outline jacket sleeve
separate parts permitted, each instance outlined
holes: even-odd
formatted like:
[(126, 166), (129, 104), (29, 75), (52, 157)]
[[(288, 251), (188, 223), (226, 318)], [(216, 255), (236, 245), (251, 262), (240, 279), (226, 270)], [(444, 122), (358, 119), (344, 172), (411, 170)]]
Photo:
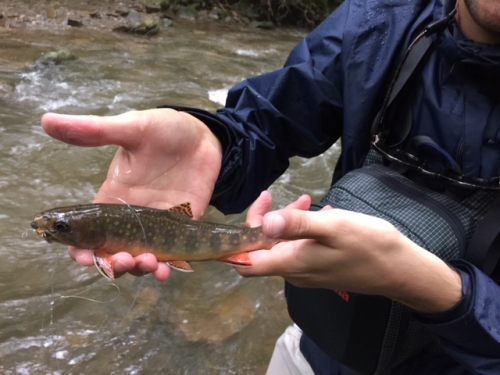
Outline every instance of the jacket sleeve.
[(464, 260), (452, 261), (453, 266), (459, 271), (462, 277), (463, 291), (462, 301), (450, 311), (439, 315), (418, 315), (417, 319), (432, 333), (436, 336), (441, 345), (442, 349), (468, 370), (472, 374), (492, 375), (500, 373), (500, 286), (474, 266)]
[[(294, 48), (282, 69), (245, 80), (230, 90), (225, 107), (216, 112), (216, 117), (227, 129), (224, 161), (211, 204), (226, 213), (240, 212), (256, 199), (260, 192), (272, 184), (289, 166), (289, 158), (295, 156), (312, 157), (323, 153), (340, 137), (343, 111), (342, 94), (341, 50), (348, 0)], [(219, 128), (215, 134), (222, 133)]]

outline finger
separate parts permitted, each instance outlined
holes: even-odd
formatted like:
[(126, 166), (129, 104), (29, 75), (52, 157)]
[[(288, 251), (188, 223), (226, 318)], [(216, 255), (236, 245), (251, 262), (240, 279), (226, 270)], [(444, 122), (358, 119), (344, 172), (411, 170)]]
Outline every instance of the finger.
[(132, 148), (139, 140), (137, 128), (144, 125), (145, 119), (141, 116), (139, 112), (129, 112), (120, 115), (103, 117), (87, 115), (70, 115), (50, 113), (44, 114), (41, 121), (43, 127), (47, 134), (52, 137), (70, 144), (81, 146), (100, 146), (113, 144), (120, 145), (126, 148)]
[(71, 246), (68, 247), (68, 252), (71, 258), (81, 265), (87, 267), (94, 265), (94, 260), (93, 256), (94, 252), (91, 250), (82, 249)]
[(134, 258), (135, 262), (135, 269), (140, 272), (145, 273), (149, 273), (157, 271), (158, 267), (158, 262), (156, 258), (153, 254), (149, 253), (145, 253), (137, 256)]
[(247, 214), (247, 223), (253, 227), (261, 225), (263, 217), (267, 212), (270, 208), (272, 204), (272, 194), (268, 191), (263, 191), (254, 203), (250, 207)]
[(163, 263), (158, 263), (158, 267), (156, 271), (153, 272), (154, 277), (159, 281), (161, 282), (165, 281), (169, 278), (171, 273), (171, 269), (167, 264)]
[(136, 264), (134, 257), (128, 253), (122, 252), (113, 255), (113, 269), (115, 278), (117, 278), (128, 272), (134, 268)]
[(286, 206), (285, 209), (293, 209), (306, 210), (310, 208), (311, 202), (311, 198), (309, 195), (305, 194), (301, 196), (297, 199), (297, 200)]

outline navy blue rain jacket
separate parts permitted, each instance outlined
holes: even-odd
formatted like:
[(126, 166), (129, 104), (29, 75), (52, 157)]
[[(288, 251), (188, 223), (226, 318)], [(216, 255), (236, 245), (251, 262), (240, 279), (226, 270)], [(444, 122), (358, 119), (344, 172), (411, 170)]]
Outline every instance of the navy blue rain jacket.
[[(312, 157), (321, 154), (340, 138), (342, 142), (342, 154), (339, 169), (342, 174), (361, 166), (369, 147), (371, 123), (382, 101), (397, 58), (424, 26), (443, 17), (456, 4), (435, 0), (346, 0), (334, 13), (295, 47), (282, 69), (246, 80), (230, 90), (225, 108), (219, 110), (214, 118), (205, 121), (222, 141), (225, 150), (223, 166), (211, 203), (226, 213), (242, 211), (266, 188), (287, 169), (291, 156)], [(462, 35), (454, 22), (436, 42), (437, 48), (423, 70), (413, 109), (412, 133), (430, 136), (453, 156), (467, 175), (487, 178), (499, 174), (500, 160), (500, 48), (471, 42)], [(448, 375), (469, 374), (500, 375), (500, 287), (476, 268), (462, 261), (455, 263), (463, 277), (464, 299), (455, 309), (439, 316), (417, 316), (439, 342), (446, 355), (424, 352), (398, 366), (392, 374), (433, 374)], [(310, 343), (303, 342), (302, 349), (318, 374), (349, 374), (347, 370), (333, 363)]]

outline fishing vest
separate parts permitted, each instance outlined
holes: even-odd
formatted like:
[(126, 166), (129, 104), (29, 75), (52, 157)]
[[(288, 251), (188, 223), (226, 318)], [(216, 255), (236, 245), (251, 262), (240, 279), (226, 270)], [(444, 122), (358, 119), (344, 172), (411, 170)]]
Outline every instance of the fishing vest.
[[(409, 48), (395, 74), (381, 109), (373, 123), (374, 142), (362, 167), (351, 171), (334, 183), (325, 197), (310, 209), (317, 210), (326, 205), (362, 213), (387, 220), (412, 241), (444, 260), (466, 259), (494, 278), (500, 281), (500, 193), (498, 179), (470, 189), (475, 183), (460, 175), (456, 164), (445, 151), (425, 136), (407, 139), (411, 125), (410, 111), (401, 111), (412, 99), (408, 94), (428, 56), (433, 51), (432, 36), (444, 29), (453, 19), (455, 12), (451, 12), (447, 17), (428, 26)], [(285, 289), (289, 313), (292, 319), (315, 344), (336, 361), (360, 374), (388, 374), (392, 368), (426, 348), (439, 349), (425, 329), (412, 319), (409, 309), (399, 303), (384, 297), (313, 288), (299, 288), (287, 283)], [(413, 165), (412, 157), (419, 162)]]

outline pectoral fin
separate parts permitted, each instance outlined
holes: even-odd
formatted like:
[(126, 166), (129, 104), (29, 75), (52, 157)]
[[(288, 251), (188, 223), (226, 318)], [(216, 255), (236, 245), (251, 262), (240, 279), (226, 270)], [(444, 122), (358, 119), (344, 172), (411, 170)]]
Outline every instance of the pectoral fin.
[(166, 262), (170, 267), (182, 272), (194, 272), (194, 271), (188, 263), (184, 261), (170, 261)]
[(218, 261), (219, 261), (239, 266), (251, 266), (252, 264), (249, 256), (247, 252), (243, 252), (241, 253), (235, 254), (219, 258)]
[(100, 250), (94, 251), (94, 263), (96, 267), (100, 274), (109, 279), (114, 280), (115, 278), (113, 268), (114, 260), (111, 254)]

